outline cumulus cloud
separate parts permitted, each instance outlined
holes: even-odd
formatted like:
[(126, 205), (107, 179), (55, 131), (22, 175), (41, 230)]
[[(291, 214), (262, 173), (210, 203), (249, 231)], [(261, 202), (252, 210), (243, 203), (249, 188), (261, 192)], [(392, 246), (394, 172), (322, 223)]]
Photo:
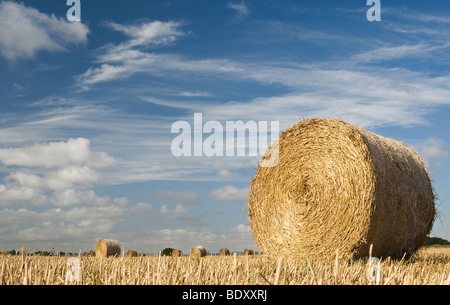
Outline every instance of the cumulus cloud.
[[(111, 232), (132, 213), (140, 213), (151, 212), (153, 208), (150, 204), (131, 202), (127, 197), (114, 197), (98, 195), (93, 188), (103, 181), (101, 169), (114, 164), (114, 158), (105, 152), (98, 152), (91, 150), (89, 139), (79, 138), (65, 141), (36, 144), (28, 147), (1, 150), (0, 162), (2, 171), (8, 171), (0, 185), (0, 243), (5, 244), (26, 243), (30, 245), (41, 245), (40, 241), (64, 242), (75, 240), (80, 244), (92, 242), (97, 238)], [(173, 213), (180, 216), (185, 210), (181, 207), (175, 207)], [(73, 244), (69, 242), (64, 246), (72, 250)]]
[(222, 188), (217, 189), (213, 191), (209, 194), (209, 197), (218, 200), (234, 202), (246, 202), (248, 198), (248, 188), (237, 188), (231, 185), (227, 185)]
[(17, 166), (36, 167), (50, 168), (84, 164), (96, 168), (113, 165), (115, 161), (113, 157), (104, 152), (92, 152), (90, 149), (90, 139), (78, 138), (76, 139), (70, 139), (65, 142), (52, 142), (45, 144), (37, 144), (23, 148), (12, 148), (0, 149), (0, 162), (9, 166), (13, 165)]
[(25, 206), (27, 202), (38, 205), (52, 204), (56, 206), (67, 206), (77, 204), (85, 204), (103, 206), (109, 203), (118, 204), (124, 203), (123, 199), (111, 199), (107, 197), (98, 197), (93, 190), (88, 189), (101, 181), (101, 176), (96, 169), (113, 165), (116, 159), (104, 152), (95, 152), (90, 149), (90, 140), (83, 138), (78, 138), (65, 141), (36, 144), (22, 148), (12, 148), (0, 149), (0, 163), (8, 167), (14, 166), (14, 170), (4, 177), (5, 184), (0, 184), (0, 198), (3, 206), (9, 206), (15, 202), (22, 202)]
[(69, 22), (65, 19), (42, 13), (35, 9), (22, 4), (9, 1), (4, 1), (0, 3), (0, 54), (9, 60), (14, 61), (18, 59), (23, 59), (32, 58), (40, 51), (46, 51), (55, 52), (66, 51), (68, 46), (87, 43), (88, 27), (80, 22)]

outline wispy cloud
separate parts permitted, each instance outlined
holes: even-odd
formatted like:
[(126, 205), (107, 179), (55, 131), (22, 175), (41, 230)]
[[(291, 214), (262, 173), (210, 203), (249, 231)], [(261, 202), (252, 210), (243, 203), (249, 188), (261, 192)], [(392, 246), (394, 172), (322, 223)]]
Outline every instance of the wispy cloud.
[(227, 6), (235, 11), (236, 11), (238, 20), (241, 20), (247, 17), (250, 13), (250, 11), (247, 6), (244, 2), (237, 3), (229, 2)]
[(68, 22), (67, 20), (43, 13), (34, 8), (10, 1), (2, 1), (0, 4), (0, 52), (8, 61), (15, 61), (19, 59), (27, 59), (32, 58), (40, 51), (46, 51), (55, 52), (66, 51), (68, 46), (72, 45), (85, 44), (89, 33), (88, 27), (80, 22)]
[(168, 22), (155, 21), (151, 22), (146, 22), (136, 25), (124, 25), (111, 22), (106, 25), (116, 31), (122, 32), (132, 39), (121, 45), (119, 47), (129, 48), (137, 46), (157, 46), (166, 45), (174, 42), (177, 38), (187, 34), (179, 30), (181, 23), (170, 21)]
[(199, 92), (183, 91), (178, 94), (179, 96), (190, 97), (209, 97), (213, 96), (213, 95), (207, 92), (203, 91), (204, 92)]
[(414, 45), (404, 45), (389, 47), (381, 47), (365, 52), (360, 53), (352, 57), (352, 60), (361, 63), (375, 62), (395, 60), (400, 59), (404, 59), (416, 57), (428, 57), (432, 56), (434, 50), (445, 49), (449, 47), (450, 45), (447, 43), (443, 45), (426, 45), (421, 43)]

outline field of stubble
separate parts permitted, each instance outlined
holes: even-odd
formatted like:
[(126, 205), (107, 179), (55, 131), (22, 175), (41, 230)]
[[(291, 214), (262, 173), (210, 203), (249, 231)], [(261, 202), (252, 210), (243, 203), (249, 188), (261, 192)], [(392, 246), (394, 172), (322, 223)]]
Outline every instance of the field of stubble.
[(314, 284), (325, 285), (331, 284), (358, 285), (401, 285), (450, 284), (450, 247), (431, 247), (420, 251), (409, 260), (381, 260), (378, 266), (366, 265), (367, 261), (357, 260), (352, 262), (335, 260), (328, 263), (320, 263), (312, 261), (297, 262), (286, 259), (269, 258), (263, 255), (251, 256), (209, 256), (197, 259), (186, 257), (172, 257), (162, 256), (103, 258), (89, 257), (58, 257), (19, 255), (0, 255), (0, 285), (156, 285), (268, 285), (272, 284), (287, 285)]

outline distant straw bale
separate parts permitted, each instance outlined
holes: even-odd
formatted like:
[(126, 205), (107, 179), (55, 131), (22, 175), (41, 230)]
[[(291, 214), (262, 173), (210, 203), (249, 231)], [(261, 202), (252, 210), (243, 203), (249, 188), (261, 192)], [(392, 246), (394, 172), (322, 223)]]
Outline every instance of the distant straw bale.
[(264, 166), (264, 157), (259, 166), (250, 186), (248, 209), (251, 230), (257, 246), (267, 255), (300, 258), (331, 259), (338, 255), (348, 258), (369, 256), (370, 245), (373, 244), (373, 256), (399, 258), (405, 254), (410, 255), (423, 245), (426, 236), (431, 230), (436, 213), (434, 192), (424, 162), (416, 152), (399, 141), (381, 136), (341, 120), (331, 119), (306, 119), (294, 125), (283, 132), (276, 143), (266, 153), (272, 153), (277, 147), (278, 163), (272, 167)]
[(183, 252), (182, 251), (177, 249), (173, 249), (172, 254), (171, 252), (171, 256), (178, 257), (183, 255)]
[(130, 257), (136, 257), (138, 256), (138, 252), (134, 250), (131, 250), (131, 249), (127, 251), (127, 255), (125, 256)]
[(226, 256), (230, 255), (230, 253), (229, 249), (225, 248), (221, 248), (223, 249), (220, 249), (219, 254), (221, 256)]
[(254, 255), (255, 253), (253, 250), (249, 249), (244, 249), (244, 250), (243, 254), (246, 255)]
[(195, 246), (197, 247), (193, 247), (190, 252), (190, 256), (194, 258), (197, 258), (206, 256), (207, 253), (205, 247), (201, 246)]
[(97, 244), (96, 246), (96, 250), (95, 252), (97, 257), (99, 257), (120, 256), (121, 251), (121, 247), (120, 242), (116, 240), (104, 239), (100, 239)]

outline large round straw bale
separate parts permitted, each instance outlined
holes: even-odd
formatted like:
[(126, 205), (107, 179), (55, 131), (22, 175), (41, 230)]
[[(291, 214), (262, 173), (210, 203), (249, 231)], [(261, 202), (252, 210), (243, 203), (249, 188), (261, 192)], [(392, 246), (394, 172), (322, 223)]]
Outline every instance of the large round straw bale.
[(190, 256), (194, 258), (202, 257), (206, 256), (207, 253), (205, 247), (201, 246), (195, 246), (197, 247), (193, 247), (190, 252)]
[(100, 239), (97, 244), (96, 246), (96, 250), (95, 252), (97, 257), (99, 257), (120, 256), (121, 250), (121, 246), (119, 242), (120, 241), (115, 240), (105, 239)]
[(177, 249), (173, 249), (171, 253), (171, 257), (172, 256), (178, 257), (183, 255), (182, 251)]
[(373, 246), (372, 256), (397, 258), (414, 253), (423, 243), (433, 224), (436, 213), (433, 189), (422, 159), (410, 148), (398, 141), (378, 135), (341, 120), (331, 119), (307, 119), (296, 124), (283, 132), (276, 143), (266, 154), (278, 149), (278, 163), (272, 167), (264, 167), (264, 159), (260, 162), (250, 187), (248, 206), (250, 224), (256, 244), (267, 255), (300, 258), (331, 259), (337, 255), (348, 258), (368, 256), (371, 243)]
[(229, 249), (225, 248), (221, 248), (223, 249), (220, 249), (219, 254), (221, 256), (226, 256), (230, 255), (230, 253)]

